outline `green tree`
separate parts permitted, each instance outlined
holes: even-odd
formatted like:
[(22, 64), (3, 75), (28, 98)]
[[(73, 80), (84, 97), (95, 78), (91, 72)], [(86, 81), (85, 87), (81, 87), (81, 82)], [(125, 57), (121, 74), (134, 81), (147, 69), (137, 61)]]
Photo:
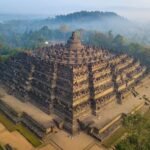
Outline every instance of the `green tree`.
[(150, 119), (149, 117), (145, 117), (139, 114), (133, 114), (135, 115), (130, 115), (126, 117), (124, 117), (123, 122), (123, 126), (127, 129), (128, 133), (128, 137), (122, 140), (115, 146), (116, 150), (148, 150), (150, 149)]

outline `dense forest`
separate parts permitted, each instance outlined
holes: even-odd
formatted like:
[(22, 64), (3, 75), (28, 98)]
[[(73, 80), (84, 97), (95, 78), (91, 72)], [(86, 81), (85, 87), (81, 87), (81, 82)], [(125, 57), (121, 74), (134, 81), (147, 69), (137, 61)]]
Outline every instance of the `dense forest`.
[(127, 132), (127, 134), (125, 138), (124, 138), (115, 146), (116, 150), (149, 150), (150, 148), (150, 115), (150, 111), (149, 111), (144, 115), (138, 114), (130, 115), (124, 118), (123, 122), (123, 126), (124, 126)]

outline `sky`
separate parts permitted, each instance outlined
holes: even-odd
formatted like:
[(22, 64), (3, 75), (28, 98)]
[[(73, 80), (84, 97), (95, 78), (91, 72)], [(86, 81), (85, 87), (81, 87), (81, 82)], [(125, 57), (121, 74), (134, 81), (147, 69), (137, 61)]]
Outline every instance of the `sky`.
[(0, 13), (22, 14), (50, 15), (65, 14), (72, 12), (84, 10), (92, 11), (96, 10), (103, 11), (114, 11), (127, 18), (137, 20), (150, 20), (150, 0), (0, 0)]

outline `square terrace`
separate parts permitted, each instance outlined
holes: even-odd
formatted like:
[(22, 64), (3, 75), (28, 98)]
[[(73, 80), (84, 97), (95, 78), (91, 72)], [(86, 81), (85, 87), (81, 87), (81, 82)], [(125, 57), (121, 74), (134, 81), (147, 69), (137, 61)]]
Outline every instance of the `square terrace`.
[(8, 95), (1, 87), (0, 90), (0, 94), (3, 95), (1, 99), (4, 102), (8, 105), (14, 110), (18, 113), (23, 113), (23, 112), (27, 114), (33, 119), (40, 124), (46, 128), (50, 126), (53, 119), (53, 116), (51, 115), (49, 115), (44, 112), (29, 102), (23, 102), (19, 100), (13, 96), (12, 95)]

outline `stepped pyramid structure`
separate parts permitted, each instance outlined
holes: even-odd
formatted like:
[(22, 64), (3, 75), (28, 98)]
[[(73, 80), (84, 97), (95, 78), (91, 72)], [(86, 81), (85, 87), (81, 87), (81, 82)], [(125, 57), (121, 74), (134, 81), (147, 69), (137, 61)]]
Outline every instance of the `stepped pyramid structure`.
[(49, 115), (54, 114), (62, 119), (64, 128), (73, 134), (79, 130), (79, 123), (82, 118), (86, 116), (99, 115), (100, 110), (106, 105), (114, 101), (117, 103), (121, 104), (124, 97), (128, 92), (130, 88), (134, 87), (137, 82), (141, 79), (147, 68), (142, 67), (139, 61), (137, 61), (125, 54), (111, 54), (108, 50), (82, 45), (76, 32), (74, 32), (66, 45), (59, 44), (48, 47), (40, 48), (31, 52), (23, 52), (16, 55), (18, 56), (11, 57), (8, 61), (1, 63), (0, 68), (1, 83), (7, 88), (8, 92), (14, 95), (22, 101), (28, 101), (33, 103)]

